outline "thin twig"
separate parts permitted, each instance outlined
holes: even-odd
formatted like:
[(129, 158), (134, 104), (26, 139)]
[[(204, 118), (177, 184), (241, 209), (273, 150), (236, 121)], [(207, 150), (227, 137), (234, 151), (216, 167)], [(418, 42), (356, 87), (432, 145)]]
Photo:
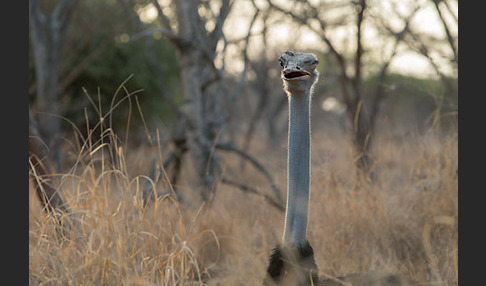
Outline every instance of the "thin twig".
[(243, 151), (230, 144), (226, 143), (218, 143), (215, 147), (220, 150), (233, 152), (252, 163), (254, 167), (258, 169), (261, 173), (262, 172), (269, 182), (271, 187), (274, 192), (278, 202), (282, 204), (283, 202), (282, 196), (280, 191), (276, 185), (272, 175), (270, 173), (265, 167), (254, 158), (250, 155)]
[(285, 206), (284, 206), (266, 194), (261, 193), (256, 189), (251, 187), (224, 177), (223, 177), (221, 181), (222, 183), (230, 185), (237, 187), (244, 192), (249, 193), (255, 194), (261, 196), (269, 203), (280, 211), (284, 212), (285, 210)]

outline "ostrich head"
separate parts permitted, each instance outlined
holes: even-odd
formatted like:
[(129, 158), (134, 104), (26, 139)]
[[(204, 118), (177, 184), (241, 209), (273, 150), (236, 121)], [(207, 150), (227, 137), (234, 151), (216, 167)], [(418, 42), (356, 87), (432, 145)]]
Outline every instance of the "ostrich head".
[(282, 68), (281, 77), (283, 81), (284, 89), (289, 96), (294, 95), (312, 93), (313, 86), (317, 81), (319, 74), (316, 68), (319, 60), (312, 54), (287, 51), (280, 57), (279, 61)]

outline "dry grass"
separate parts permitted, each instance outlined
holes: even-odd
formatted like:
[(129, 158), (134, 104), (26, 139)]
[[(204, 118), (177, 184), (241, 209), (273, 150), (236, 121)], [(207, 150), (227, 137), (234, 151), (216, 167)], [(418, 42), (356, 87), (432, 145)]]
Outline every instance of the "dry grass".
[[(242, 192), (234, 187), (220, 185), (213, 204), (188, 207), (173, 200), (171, 196), (163, 196), (144, 207), (141, 202), (141, 190), (147, 181), (147, 166), (157, 151), (147, 148), (127, 150), (106, 143), (98, 147), (87, 145), (84, 149), (72, 147), (75, 160), (72, 171), (59, 176), (62, 194), (73, 212), (64, 218), (61, 232), (52, 216), (43, 213), (35, 195), (31, 193), (29, 223), (29, 276), (31, 285), (261, 285), (270, 252), (275, 243), (279, 242), (283, 226), (284, 214), (271, 206), (260, 197)], [(377, 138), (375, 151), (378, 179), (373, 186), (362, 181), (354, 172), (351, 146), (341, 139), (330, 138), (322, 134), (313, 133), (312, 186), (310, 213), (309, 239), (315, 250), (315, 256), (321, 275), (332, 276), (367, 272), (402, 273), (412, 277), (420, 285), (458, 285), (457, 260), (458, 219), (457, 134), (439, 137), (435, 131), (422, 136), (410, 136), (397, 139)], [(286, 186), (285, 145), (269, 150), (264, 142), (255, 142), (251, 151), (273, 172), (282, 192)], [(240, 162), (231, 154), (222, 155), (226, 175), (239, 174), (239, 180), (258, 187), (259, 192), (273, 194), (263, 176), (249, 166), (240, 171)], [(115, 168), (108, 156), (109, 149), (117, 150), (122, 159), (120, 167)], [(180, 191), (190, 194), (188, 184), (191, 174), (187, 173), (181, 179)], [(161, 186), (170, 189), (166, 180)]]

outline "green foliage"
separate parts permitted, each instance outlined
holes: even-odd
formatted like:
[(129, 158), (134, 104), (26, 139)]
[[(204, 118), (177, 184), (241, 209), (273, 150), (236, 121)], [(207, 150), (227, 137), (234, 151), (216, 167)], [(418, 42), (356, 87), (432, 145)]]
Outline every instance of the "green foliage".
[[(155, 120), (161, 120), (168, 121), (173, 119), (175, 113), (168, 108), (161, 90), (153, 66), (149, 61), (146, 50), (146, 38), (131, 40), (131, 36), (137, 34), (141, 28), (146, 29), (151, 27), (140, 27), (137, 22), (136, 16), (133, 12), (136, 7), (124, 7), (119, 1), (107, 0), (99, 0), (80, 1), (73, 14), (66, 31), (63, 49), (63, 60), (60, 73), (61, 96), (64, 107), (59, 112), (70, 120), (81, 126), (85, 125), (85, 107), (92, 122), (98, 122), (98, 116), (87, 95), (88, 94), (98, 107), (98, 97), (101, 101), (101, 108), (104, 114), (109, 110), (116, 92), (127, 78), (131, 77), (116, 95), (115, 104), (122, 99), (129, 93), (136, 92), (129, 100), (125, 99), (113, 112), (113, 127), (122, 130), (126, 129), (129, 111), (131, 108), (130, 127), (140, 127), (141, 119), (134, 95), (138, 99), (145, 119), (150, 123)], [(150, 37), (157, 62), (167, 72), (165, 81), (170, 85), (165, 89), (169, 92), (168, 97), (175, 98), (180, 97), (180, 75), (177, 58), (168, 40), (162, 37)], [(31, 62), (29, 66), (29, 84), (35, 87), (35, 71), (31, 56)], [(35, 100), (35, 96), (31, 95), (31, 100)], [(137, 3), (137, 7), (143, 3)]]
[[(69, 110), (74, 117), (84, 116), (77, 103), (82, 102), (87, 105), (88, 101), (83, 91), (83, 87), (95, 101), (98, 97), (98, 89), (100, 92), (103, 111), (107, 111), (116, 92), (124, 81), (132, 75), (125, 85), (126, 91), (122, 88), (115, 100), (117, 102), (130, 93), (140, 90), (136, 95), (143, 111), (144, 118), (148, 120), (155, 118), (169, 120), (174, 115), (169, 112), (164, 101), (152, 67), (147, 60), (143, 41), (125, 43), (113, 43), (91, 64), (69, 88), (71, 97)], [(175, 59), (166, 42), (162, 39), (154, 42), (154, 46), (158, 53), (157, 55), (160, 60), (160, 64), (167, 65), (167, 68), (175, 71), (167, 74), (171, 76), (170, 81), (174, 82), (176, 86), (179, 80), (179, 73)], [(126, 99), (113, 113), (114, 121), (125, 125), (130, 101)], [(134, 97), (130, 97), (132, 112), (136, 116), (132, 117), (131, 124), (138, 125), (140, 121)], [(168, 96), (176, 96), (176, 87), (169, 89), (175, 92)]]

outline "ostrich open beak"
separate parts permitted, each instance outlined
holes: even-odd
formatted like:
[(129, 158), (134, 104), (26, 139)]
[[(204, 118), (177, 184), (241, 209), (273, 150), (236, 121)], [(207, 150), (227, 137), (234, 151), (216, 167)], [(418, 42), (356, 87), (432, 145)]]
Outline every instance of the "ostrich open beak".
[(287, 69), (283, 70), (282, 77), (283, 79), (288, 81), (297, 80), (305, 80), (311, 77), (311, 73), (305, 70), (293, 68), (294, 69)]

